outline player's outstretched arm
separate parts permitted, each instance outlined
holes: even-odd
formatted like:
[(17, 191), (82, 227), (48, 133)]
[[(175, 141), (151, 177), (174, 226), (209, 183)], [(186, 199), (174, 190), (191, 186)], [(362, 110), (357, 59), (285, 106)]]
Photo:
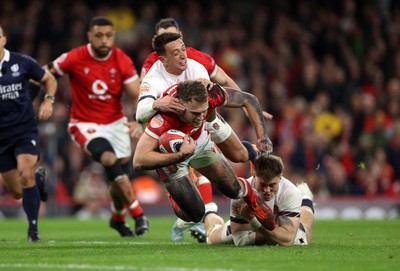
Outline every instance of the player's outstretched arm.
[(269, 231), (262, 227), (257, 230), (256, 240), (256, 244), (261, 244), (268, 243), (277, 244), (283, 246), (289, 246), (293, 245), (293, 242), (295, 238), (297, 230), (298, 230), (300, 222), (300, 217), (288, 217), (280, 216), (278, 219), (278, 226), (273, 231)]
[(227, 94), (227, 101), (225, 106), (233, 108), (241, 107), (246, 109), (248, 116), (255, 130), (258, 139), (257, 146), (261, 152), (272, 152), (272, 143), (269, 138), (267, 133), (266, 126), (262, 109), (256, 96), (250, 93), (240, 91), (239, 90), (227, 87), (223, 89), (225, 89)]

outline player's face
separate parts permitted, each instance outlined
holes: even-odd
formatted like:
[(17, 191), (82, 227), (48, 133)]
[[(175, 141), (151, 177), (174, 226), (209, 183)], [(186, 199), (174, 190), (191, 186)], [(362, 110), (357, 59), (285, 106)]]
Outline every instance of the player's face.
[(181, 115), (180, 116), (181, 120), (192, 125), (193, 127), (197, 128), (201, 126), (204, 123), (209, 105), (208, 104), (208, 99), (207, 101), (203, 103), (199, 103), (195, 101), (191, 101), (187, 103), (182, 103), (186, 108), (183, 114)]
[(111, 49), (114, 44), (115, 38), (115, 31), (113, 27), (111, 26), (94, 26), (88, 33), (88, 38), (93, 50), (97, 57), (101, 58), (106, 57), (109, 53)]
[(279, 189), (279, 184), (281, 180), (281, 176), (276, 177), (270, 180), (266, 180), (260, 177), (256, 177), (255, 188), (264, 201), (268, 201), (272, 199), (277, 193)]
[(166, 52), (166, 56), (161, 56), (160, 59), (163, 63), (165, 67), (166, 70), (170, 73), (175, 75), (179, 75), (183, 73), (187, 68), (187, 59), (186, 48), (184, 43), (182, 39), (178, 39), (176, 40), (171, 42), (165, 45)]

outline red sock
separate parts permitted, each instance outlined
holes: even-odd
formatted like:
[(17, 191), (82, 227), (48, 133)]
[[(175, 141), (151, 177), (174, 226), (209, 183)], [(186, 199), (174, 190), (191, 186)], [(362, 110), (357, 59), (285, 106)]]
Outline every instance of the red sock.
[(203, 200), (204, 204), (207, 204), (211, 202), (212, 200), (212, 186), (210, 182), (203, 176), (201, 176), (200, 178), (199, 176), (199, 181), (197, 187)]
[(112, 219), (116, 221), (123, 222), (125, 221), (126, 211), (126, 209), (125, 208), (121, 210), (116, 210), (113, 204), (112, 203), (111, 208)]
[(143, 210), (140, 205), (138, 201), (139, 200), (134, 200), (132, 203), (127, 205), (126, 207), (127, 207), (129, 212), (133, 219), (134, 218), (143, 215)]

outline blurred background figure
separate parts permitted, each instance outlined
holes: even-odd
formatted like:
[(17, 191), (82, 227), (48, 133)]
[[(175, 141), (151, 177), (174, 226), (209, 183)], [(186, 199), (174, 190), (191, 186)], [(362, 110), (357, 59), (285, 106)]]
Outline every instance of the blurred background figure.
[(98, 162), (93, 162), (86, 167), (81, 173), (77, 182), (74, 189), (73, 197), (77, 204), (80, 205), (80, 209), (76, 212), (75, 216), (80, 219), (100, 218), (104, 219), (108, 219), (110, 216), (110, 198), (108, 192), (108, 188), (107, 181), (104, 174), (104, 169)]

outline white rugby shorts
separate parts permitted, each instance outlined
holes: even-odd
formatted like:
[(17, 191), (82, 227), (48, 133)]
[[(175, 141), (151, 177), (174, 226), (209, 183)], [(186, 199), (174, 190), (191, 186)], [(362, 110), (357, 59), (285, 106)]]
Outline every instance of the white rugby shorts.
[(78, 144), (81, 148), (86, 150), (87, 145), (92, 139), (97, 138), (104, 138), (108, 140), (111, 144), (113, 148), (118, 159), (123, 158), (130, 157), (132, 153), (130, 136), (128, 127), (123, 124), (128, 121), (126, 117), (120, 119), (109, 124), (101, 124), (86, 122), (69, 123), (68, 128), (71, 138), (74, 142)]

